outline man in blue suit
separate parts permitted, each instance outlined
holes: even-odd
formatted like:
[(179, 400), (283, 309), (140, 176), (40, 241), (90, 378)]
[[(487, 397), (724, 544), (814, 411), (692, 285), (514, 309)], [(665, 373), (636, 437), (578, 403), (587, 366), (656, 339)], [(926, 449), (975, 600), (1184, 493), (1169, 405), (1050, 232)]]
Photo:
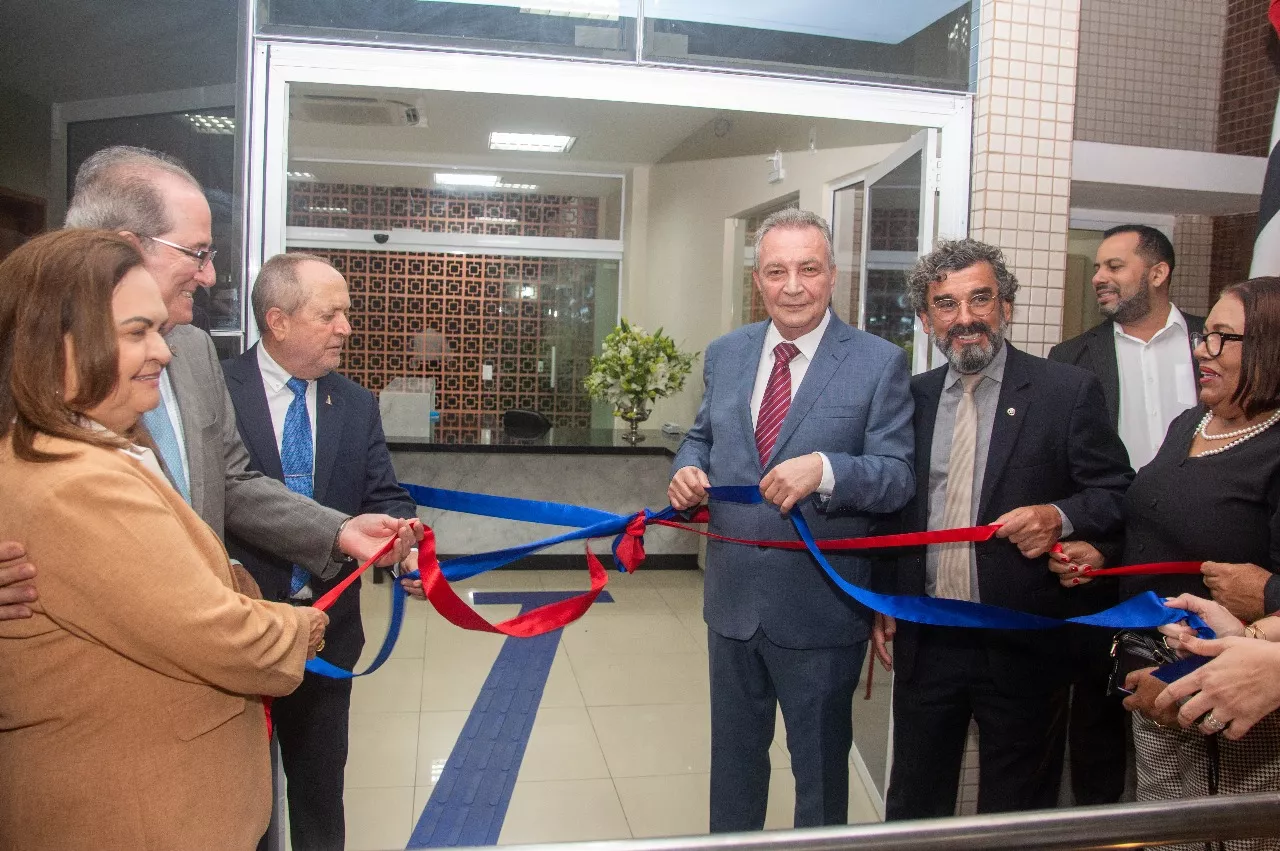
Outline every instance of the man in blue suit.
[[(828, 310), (837, 271), (828, 224), (817, 215), (790, 208), (768, 217), (757, 232), (754, 278), (771, 320), (742, 328), (714, 341), (705, 353), (704, 398), (696, 420), (676, 455), (668, 496), (677, 509), (693, 508), (706, 498), (708, 486), (758, 483), (766, 501), (755, 506), (715, 502), (711, 507), (711, 532), (747, 539), (796, 539), (787, 512), (801, 511), (818, 539), (865, 536), (875, 516), (899, 510), (914, 493), (912, 407), (906, 354), (893, 344), (848, 326)], [(806, 553), (710, 541), (706, 561), (704, 617), (708, 625), (712, 739), (710, 826), (713, 832), (762, 829), (765, 820), (775, 713), (781, 706), (796, 785), (795, 827), (846, 823), (852, 701), (870, 633), (869, 613), (837, 589)], [(866, 584), (870, 565), (860, 556), (832, 555), (831, 565), (852, 583)]]
[[(287, 254), (268, 259), (255, 282), (251, 301), (262, 338), (259, 344), (224, 365), (239, 430), (250, 457), (250, 467), (327, 506), (348, 513), (378, 512), (401, 518), (416, 518), (416, 505), (396, 481), (375, 398), (368, 391), (334, 371), (351, 328), (346, 317), (350, 302), (345, 279), (327, 261), (311, 255)], [(343, 849), (345, 842), (343, 793), (351, 683), (308, 673), (298, 691), (273, 703), (273, 715), (287, 786), (293, 849)], [(260, 585), (265, 599), (308, 606), (358, 567), (351, 561), (334, 578), (321, 579), (318, 565), (293, 565), (229, 534), (227, 541), (229, 552), (241, 560)], [(349, 671), (358, 661), (364, 642), (357, 582), (329, 608), (330, 625), (320, 656)]]

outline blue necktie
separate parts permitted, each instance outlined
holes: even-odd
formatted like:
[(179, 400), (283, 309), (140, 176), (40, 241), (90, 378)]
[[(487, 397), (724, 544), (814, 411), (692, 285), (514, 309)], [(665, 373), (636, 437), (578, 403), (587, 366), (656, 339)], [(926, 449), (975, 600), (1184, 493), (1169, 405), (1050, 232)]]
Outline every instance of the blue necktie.
[[(307, 497), (313, 497), (313, 480), (314, 458), (310, 421), (306, 400), (307, 382), (295, 377), (288, 380), (287, 385), (295, 395), (286, 413), (281, 446), (281, 461), (285, 484), (292, 491)], [(292, 573), (290, 595), (295, 597), (309, 584), (310, 572), (295, 564)]]
[(143, 421), (159, 452), (162, 460), (176, 488), (186, 502), (191, 503), (190, 487), (182, 461), (182, 457), (176, 433), (168, 412), (163, 393), (161, 392), (159, 406), (143, 414)]

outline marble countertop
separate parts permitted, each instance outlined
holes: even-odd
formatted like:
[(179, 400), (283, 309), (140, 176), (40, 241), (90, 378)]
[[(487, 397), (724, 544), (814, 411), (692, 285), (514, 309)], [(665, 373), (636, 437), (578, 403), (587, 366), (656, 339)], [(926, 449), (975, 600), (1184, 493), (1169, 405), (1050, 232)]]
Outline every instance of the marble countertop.
[(427, 440), (386, 435), (389, 450), (399, 452), (482, 452), (521, 454), (612, 455), (652, 455), (674, 457), (684, 435), (669, 435), (658, 429), (640, 429), (641, 441), (633, 445), (624, 438), (625, 432), (611, 429), (569, 428), (552, 428), (546, 434), (536, 437), (519, 437), (499, 429), (480, 429), (462, 434), (452, 431), (440, 436), (439, 440)]

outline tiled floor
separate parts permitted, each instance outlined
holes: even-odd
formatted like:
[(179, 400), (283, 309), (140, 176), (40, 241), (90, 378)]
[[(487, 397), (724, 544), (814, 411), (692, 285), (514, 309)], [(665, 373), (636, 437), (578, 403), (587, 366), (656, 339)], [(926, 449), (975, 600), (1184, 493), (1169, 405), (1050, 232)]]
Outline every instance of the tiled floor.
[[(563, 632), (500, 834), (499, 844), (697, 834), (708, 830), (709, 715), (705, 629), (701, 619), (701, 573), (643, 570), (632, 576), (612, 574), (609, 589), (616, 602), (598, 605)], [(350, 723), (350, 756), (346, 773), (346, 810), (349, 849), (404, 849), (505, 638), (461, 630), (447, 623), (428, 606), (411, 600), (402, 637), (392, 657), (379, 672), (355, 682)], [(488, 574), (456, 585), (457, 590), (582, 590), (588, 585), (585, 572), (506, 571)], [(766, 827), (790, 827), (794, 792), (781, 724), (772, 751), (774, 768)], [(387, 585), (363, 584), (362, 605), (369, 643), (362, 667), (373, 657), (389, 616)], [(876, 821), (876, 809), (855, 772), (851, 772), (850, 821)], [(482, 606), (481, 613), (493, 622), (516, 614), (516, 605)]]

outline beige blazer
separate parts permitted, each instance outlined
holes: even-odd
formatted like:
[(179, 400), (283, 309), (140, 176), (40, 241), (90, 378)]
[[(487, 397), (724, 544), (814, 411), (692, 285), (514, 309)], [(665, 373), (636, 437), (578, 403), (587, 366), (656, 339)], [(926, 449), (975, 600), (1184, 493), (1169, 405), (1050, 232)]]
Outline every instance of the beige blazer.
[(302, 681), (308, 634), (303, 614), (290, 606), (251, 599), (236, 592), (223, 544), (170, 486), (121, 452), (48, 438), (36, 444), (47, 451), (80, 453), (76, 459), (40, 464), (19, 461), (7, 439), (0, 441), (0, 539), (22, 540), (39, 572), (40, 597), (33, 618), (0, 623), (0, 849), (253, 849), (267, 826), (272, 796), (262, 695), (287, 695)]

